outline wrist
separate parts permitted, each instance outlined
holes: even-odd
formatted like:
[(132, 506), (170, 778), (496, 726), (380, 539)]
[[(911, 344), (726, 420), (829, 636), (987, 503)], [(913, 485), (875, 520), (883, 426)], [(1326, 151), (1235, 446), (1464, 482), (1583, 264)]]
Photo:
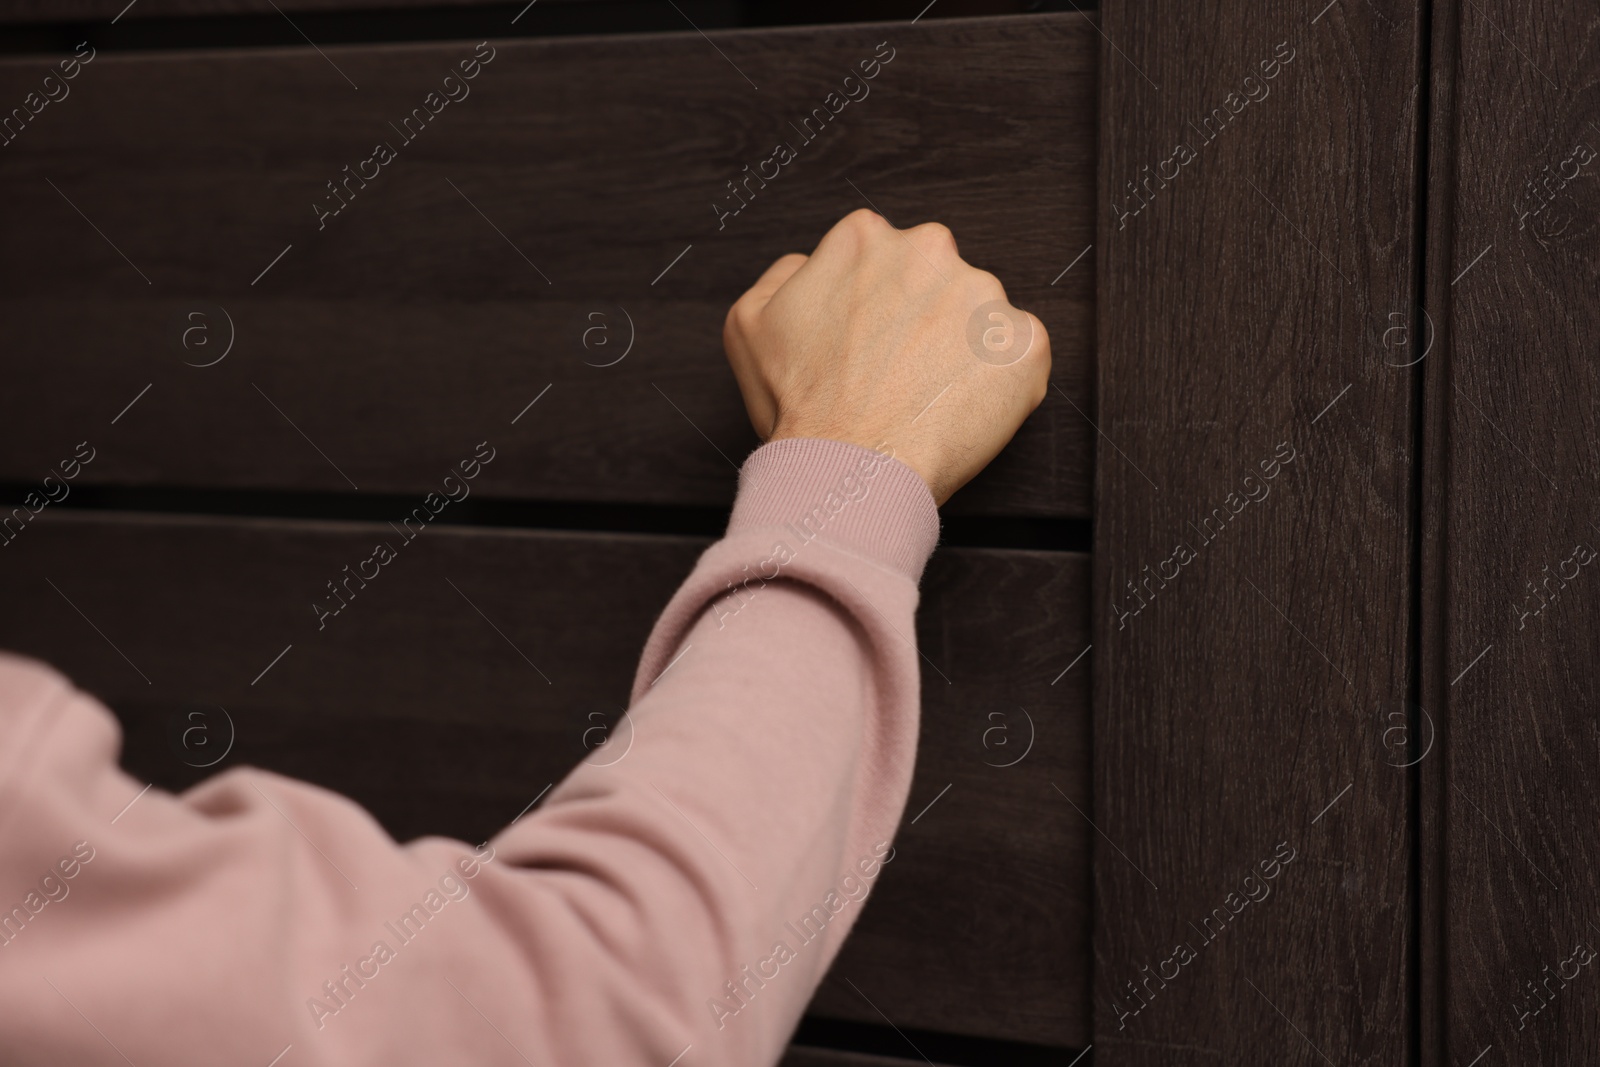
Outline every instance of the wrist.
[(740, 487), (727, 532), (757, 527), (770, 527), (794, 550), (816, 538), (896, 569), (916, 582), (938, 539), (939, 521), (936, 502), (923, 476), (887, 451), (839, 439), (797, 436), (771, 440), (751, 454), (740, 471)]
[(765, 442), (769, 444), (784, 440), (806, 439), (831, 441), (871, 451), (881, 456), (897, 461), (915, 473), (932, 496), (936, 507), (943, 506), (954, 490), (945, 491), (942, 480), (937, 477), (933, 464), (927, 462), (913, 450), (897, 449), (884, 435), (837, 430), (825, 427), (805, 427), (787, 423), (780, 418)]

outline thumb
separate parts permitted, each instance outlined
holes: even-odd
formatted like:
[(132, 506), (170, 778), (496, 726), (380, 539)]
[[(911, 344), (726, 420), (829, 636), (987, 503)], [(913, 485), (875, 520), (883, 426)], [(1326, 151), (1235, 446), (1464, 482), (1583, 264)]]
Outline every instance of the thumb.
[(771, 265), (746, 293), (744, 299), (749, 301), (752, 311), (760, 311), (772, 298), (779, 288), (809, 261), (809, 256), (799, 253), (790, 253), (780, 258)]

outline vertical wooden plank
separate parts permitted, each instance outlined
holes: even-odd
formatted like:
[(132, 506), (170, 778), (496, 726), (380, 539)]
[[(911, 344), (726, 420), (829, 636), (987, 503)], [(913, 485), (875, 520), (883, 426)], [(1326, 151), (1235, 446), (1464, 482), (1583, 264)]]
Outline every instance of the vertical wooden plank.
[(1441, 325), (1441, 363), (1429, 383), (1444, 424), (1446, 479), (1440, 503), (1442, 629), (1430, 651), (1441, 667), (1434, 687), (1447, 729), (1439, 791), (1443, 801), (1443, 954), (1439, 982), (1444, 1024), (1436, 1064), (1592, 1064), (1600, 1044), (1600, 894), (1594, 873), (1600, 860), (1600, 800), (1592, 789), (1597, 755), (1595, 652), (1600, 640), (1600, 536), (1592, 497), (1600, 419), (1600, 372), (1593, 353), (1600, 327), (1600, 43), (1593, 9), (1545, 1), (1472, 0), (1448, 5), (1458, 35), (1434, 68), (1453, 77), (1454, 109), (1438, 119), (1453, 144), (1437, 186), (1450, 221), (1429, 247), (1430, 297)]
[(1103, 18), (1099, 256), (1099, 365), (1095, 580), (1095, 1053), (1097, 1065), (1410, 1063), (1411, 776), (1408, 748), (1388, 727), (1403, 722), (1411, 681), (1414, 515), (1412, 492), (1415, 284), (1420, 11), (1348, 3), (1243, 3), (1216, 10), (1166, 0), (1106, 7)]
[(1424, 328), (1430, 330), (1418, 368), (1422, 383), (1422, 447), (1419, 501), (1419, 687), (1426, 731), (1416, 769), (1418, 842), (1416, 939), (1418, 1067), (1457, 1067), (1448, 1054), (1445, 1000), (1449, 959), (1445, 913), (1449, 898), (1446, 833), (1449, 720), (1445, 699), (1451, 677), (1447, 659), (1448, 610), (1446, 504), (1450, 479), (1448, 420), (1448, 303), (1451, 275), (1447, 271), (1456, 223), (1454, 207), (1459, 11), (1453, 0), (1430, 4), (1431, 34), (1427, 75), (1429, 106), (1425, 135), (1427, 163), (1426, 187), (1422, 208), (1426, 217), (1423, 290)]

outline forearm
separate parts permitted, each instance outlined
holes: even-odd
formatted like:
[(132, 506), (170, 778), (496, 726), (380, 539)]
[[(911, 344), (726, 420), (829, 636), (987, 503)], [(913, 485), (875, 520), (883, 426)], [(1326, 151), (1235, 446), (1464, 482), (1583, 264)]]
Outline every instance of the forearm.
[[(546, 801), (544, 822), (617, 832), (638, 852), (613, 875), (663, 907), (662, 921), (632, 944), (626, 970), (653, 969), (664, 1008), (690, 1025), (667, 1059), (692, 1042), (697, 1063), (758, 1064), (775, 1059), (887, 859), (910, 781), (919, 712), (918, 671), (913, 628), (917, 577), (937, 535), (937, 515), (925, 485), (909, 469), (859, 448), (831, 442), (791, 440), (762, 449), (747, 463), (728, 536), (708, 551), (659, 619), (641, 661), (627, 723)], [(515, 851), (516, 829), (506, 834), (502, 855)]]
[[(888, 759), (910, 755), (915, 729), (876, 741), (866, 708), (872, 665), (842, 612), (814, 589), (780, 578), (721, 632), (706, 619), (686, 633), (688, 653), (634, 711), (638, 764), (617, 766), (619, 805), (634, 809), (640, 796), (650, 807), (641, 837), (654, 854), (628, 872), (660, 890), (681, 894), (678, 922), (660, 924), (656, 936), (637, 945), (642, 959), (661, 954), (676, 962), (661, 972), (662, 990), (691, 1025), (683, 1044), (693, 1041), (708, 1063), (761, 1064), (773, 1061), (881, 871), (903, 802), (902, 774), (881, 774)], [(774, 645), (788, 650), (789, 662), (774, 670), (761, 661)]]

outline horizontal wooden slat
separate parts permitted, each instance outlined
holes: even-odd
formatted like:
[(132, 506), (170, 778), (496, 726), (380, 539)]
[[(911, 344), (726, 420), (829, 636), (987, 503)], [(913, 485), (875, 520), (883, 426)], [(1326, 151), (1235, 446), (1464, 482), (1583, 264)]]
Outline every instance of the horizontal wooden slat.
[[(0, 0), (0, 23), (53, 22), (248, 15), (367, 13), (375, 9), (391, 16), (395, 11), (415, 8), (456, 9), (491, 9), (506, 20), (505, 31), (528, 28), (539, 8), (589, 7), (626, 15), (631, 30), (650, 7), (667, 7), (652, 0), (542, 0), (537, 9), (527, 0), (137, 0), (130, 4), (128, 0)], [(692, 25), (704, 26), (713, 18), (723, 21), (746, 19), (764, 24), (799, 22), (826, 23), (892, 18), (900, 15), (906, 5), (888, 0), (763, 0), (758, 4), (731, 0), (679, 0), (681, 14), (666, 10), (674, 21), (670, 28), (689, 31)], [(932, 18), (1019, 13), (1038, 6), (1037, 0), (946, 0), (928, 14)], [(1093, 2), (1078, 5), (1092, 11)]]
[[(903, 1059), (830, 1049), (799, 1046), (792, 1046), (780, 1062), (779, 1067), (913, 1067), (917, 1064), (931, 1061)], [(912, 1051), (908, 1046), (908, 1054)]]
[[(231, 720), (234, 746), (220, 766), (251, 763), (335, 788), (369, 807), (399, 840), (437, 832), (476, 842), (492, 835), (584, 756), (586, 732), (617, 722), (648, 627), (707, 542), (694, 538), (429, 528), (319, 631), (311, 605), (330, 580), (397, 535), (383, 524), (124, 516), (47, 509), (0, 552), (0, 601), (28, 608), (0, 615), (0, 646), (50, 660), (117, 710), (127, 729), (125, 760), (133, 774), (179, 789), (213, 772), (192, 767), (220, 749), (178, 745), (171, 724), (197, 708), (221, 745)], [(1087, 1016), (1087, 824), (1055, 786), (1087, 811), (1087, 661), (1060, 675), (1087, 643), (1087, 557), (1014, 550), (949, 549), (937, 553), (924, 580), (917, 636), (925, 659), (923, 737), (909, 809), (895, 855), (813, 1009), (820, 1015), (913, 1027), (1060, 1045), (1081, 1041)]]
[[(130, 4), (128, 0), (0, 0), (0, 22), (55, 22), (155, 18), (220, 16), (248, 14), (278, 15), (282, 12), (353, 12), (428, 7), (433, 8), (510, 7), (514, 15), (517, 8), (511, 0), (275, 0), (137, 0)], [(545, 5), (561, 5), (593, 2), (589, 0), (542, 0)]]
[[(105, 443), (86, 480), (106, 484), (404, 492), (431, 490), (464, 448), (488, 438), (502, 453), (478, 489), (495, 497), (726, 505), (736, 465), (756, 444), (720, 346), (725, 308), (779, 254), (807, 250), (843, 214), (872, 203), (901, 227), (936, 218), (952, 225), (967, 259), (994, 272), (1051, 329), (1057, 387), (992, 467), (953, 501), (955, 512), (1083, 517), (1090, 511), (1093, 255), (1062, 272), (1093, 239), (1094, 31), (1074, 14), (716, 33), (716, 49), (696, 34), (495, 42), (493, 60), (409, 143), (393, 127), (475, 51), (471, 43), (123, 56), (102, 52), (0, 152), (0, 189), (8, 208), (0, 249), (7, 280), (0, 301), (12, 372), (0, 409), (0, 480), (33, 481), (79, 439)], [(313, 203), (338, 204), (324, 184), (371, 156), (381, 140), (397, 154), (321, 231)], [(795, 126), (880, 50), (894, 58), (807, 144)], [(713, 201), (735, 204), (726, 183), (769, 157), (786, 140), (797, 157), (720, 228)], [(35, 59), (0, 62), (0, 107), (22, 102), (51, 68)]]

